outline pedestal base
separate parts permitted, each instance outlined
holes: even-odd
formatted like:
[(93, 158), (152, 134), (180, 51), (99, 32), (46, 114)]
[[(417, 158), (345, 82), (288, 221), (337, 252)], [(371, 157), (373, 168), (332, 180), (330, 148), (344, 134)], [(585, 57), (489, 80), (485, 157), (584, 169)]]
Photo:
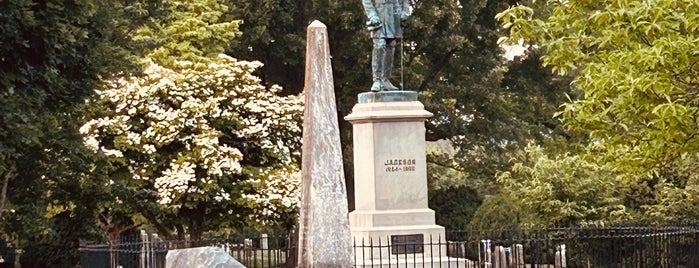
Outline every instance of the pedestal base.
[(441, 258), (424, 258), (418, 255), (414, 256), (408, 256), (378, 259), (363, 259), (355, 258), (355, 267), (378, 268), (392, 268), (399, 267), (422, 268), (474, 268), (478, 267), (477, 262), (461, 258), (449, 258), (445, 257)]
[(355, 227), (351, 228), (352, 235), (354, 240), (355, 254), (358, 258), (366, 260), (389, 258), (396, 258), (415, 255), (424, 258), (446, 258), (447, 252), (445, 233), (444, 227), (432, 224), (433, 225), (413, 225), (374, 227)]

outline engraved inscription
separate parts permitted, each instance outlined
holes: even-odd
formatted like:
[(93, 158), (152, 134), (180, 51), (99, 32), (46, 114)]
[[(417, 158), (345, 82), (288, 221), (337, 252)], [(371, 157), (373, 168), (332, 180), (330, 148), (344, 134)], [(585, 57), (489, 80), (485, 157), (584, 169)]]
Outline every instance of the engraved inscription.
[(415, 171), (416, 160), (413, 158), (396, 158), (394, 159), (390, 159), (386, 160), (384, 164), (386, 173), (387, 172), (410, 172)]
[(414, 234), (412, 235), (391, 235), (391, 254), (404, 254), (423, 253), (424, 251), (423, 245), (424, 245), (424, 234)]

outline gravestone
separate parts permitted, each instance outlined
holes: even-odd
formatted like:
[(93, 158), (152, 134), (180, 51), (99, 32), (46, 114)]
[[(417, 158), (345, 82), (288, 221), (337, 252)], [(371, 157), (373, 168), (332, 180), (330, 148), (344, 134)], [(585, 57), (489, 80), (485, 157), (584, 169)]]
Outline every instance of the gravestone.
[(426, 175), (425, 120), (432, 116), (417, 99), (417, 91), (382, 91), (362, 93), (358, 95), (358, 102), (353, 108), (352, 113), (344, 118), (353, 124), (355, 210), (349, 214), (351, 232), (356, 246), (372, 245), (373, 249), (354, 250), (357, 264), (377, 263), (377, 259), (398, 259), (402, 256), (416, 256), (427, 259), (426, 263), (434, 262), (433, 259), (446, 261), (446, 250), (445, 229), (435, 224), (435, 212), (428, 207), (428, 193)]
[(245, 266), (240, 263), (220, 248), (216, 247), (200, 247), (196, 248), (169, 250), (166, 256), (166, 261), (165, 268), (245, 268)]
[(307, 41), (304, 95), (305, 99), (303, 132), (301, 210), (299, 220), (299, 268), (318, 268), (331, 267), (336, 268), (352, 267), (352, 250), (348, 218), (347, 199), (342, 162), (340, 139), (328, 40), (327, 29), (323, 23), (314, 20), (307, 29)]

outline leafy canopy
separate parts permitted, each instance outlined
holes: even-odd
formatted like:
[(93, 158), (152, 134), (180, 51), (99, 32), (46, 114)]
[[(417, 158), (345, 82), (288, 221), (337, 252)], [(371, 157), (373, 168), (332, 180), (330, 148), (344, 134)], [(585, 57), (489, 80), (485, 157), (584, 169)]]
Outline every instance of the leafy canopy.
[(574, 85), (582, 91), (582, 97), (565, 104), (560, 114), (568, 129), (588, 133), (590, 140), (583, 158), (601, 166), (608, 164), (624, 180), (620, 187), (626, 195), (625, 205), (642, 212), (643, 217), (662, 220), (689, 218), (697, 213), (697, 177), (694, 163), (697, 159), (699, 120), (699, 65), (699, 2), (686, 0), (676, 1), (663, 0), (643, 1), (571, 1), (548, 1), (535, 7), (515, 6), (497, 15), (504, 27), (510, 29), (510, 36), (500, 41), (514, 42), (523, 39), (546, 50), (543, 62), (557, 72), (575, 75)]
[(167, 10), (166, 15), (158, 17), (152, 17), (149, 23), (144, 25), (137, 30), (133, 40), (146, 44), (148, 48), (144, 56), (153, 60), (157, 63), (166, 66), (173, 65), (175, 60), (185, 60), (193, 62), (204, 62), (214, 58), (225, 49), (234, 38), (240, 35), (238, 28), (240, 21), (227, 19), (226, 14), (228, 7), (225, 1), (210, 0), (190, 1), (169, 0), (163, 2), (161, 9)]
[(104, 163), (83, 145), (78, 130), (85, 108), (83, 100), (100, 87), (103, 79), (115, 73), (134, 71), (133, 58), (140, 53), (138, 45), (126, 38), (126, 34), (143, 23), (144, 14), (148, 14), (153, 5), (152, 1), (111, 0), (99, 1), (85, 0), (53, 1), (9, 0), (0, 2), (0, 28), (2, 32), (0, 39), (0, 176), (3, 185), (0, 197), (0, 234), (25, 252), (22, 259), (22, 267), (69, 267), (77, 264), (79, 239), (93, 233), (98, 201), (106, 192), (106, 180), (103, 171)]

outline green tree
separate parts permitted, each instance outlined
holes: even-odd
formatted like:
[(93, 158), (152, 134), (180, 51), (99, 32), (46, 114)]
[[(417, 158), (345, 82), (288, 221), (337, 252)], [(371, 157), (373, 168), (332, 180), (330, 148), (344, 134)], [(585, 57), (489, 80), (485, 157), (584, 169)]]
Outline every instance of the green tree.
[[(503, 50), (495, 43), (502, 34), (493, 16), (515, 1), (473, 1), (459, 2), (440, 0), (412, 1), (413, 13), (405, 26), (404, 53), (405, 89), (421, 91), (427, 109), (435, 113), (435, 119), (429, 123), (430, 140), (453, 139), (460, 154), (459, 158), (468, 161), (465, 155), (487, 144), (489, 152), (505, 139), (513, 140), (511, 133), (515, 126), (505, 131), (501, 129), (511, 126), (509, 116), (515, 112), (503, 112), (511, 104), (501, 97), (500, 85), (503, 77), (505, 59), (501, 57)], [(235, 1), (231, 13), (245, 22), (239, 27), (243, 33), (241, 37), (235, 40), (229, 50), (244, 59), (259, 60), (265, 64), (260, 71), (262, 79), (270, 84), (281, 84), (289, 93), (298, 93), (302, 88), (302, 73), (287, 70), (303, 70), (305, 28), (311, 20), (318, 19), (328, 25), (330, 46), (333, 56), (333, 70), (339, 112), (345, 115), (349, 114), (358, 94), (367, 91), (370, 84), (370, 62), (371, 40), (364, 26), (366, 20), (360, 1)], [(350, 124), (343, 124), (342, 136), (348, 146), (345, 150), (351, 157)], [(482, 167), (480, 171), (492, 181), (493, 169)], [(399, 79), (400, 67), (395, 68), (394, 78)], [(351, 162), (345, 170), (352, 170)], [(510, 158), (504, 157), (500, 164)], [(479, 165), (490, 165), (484, 161)]]
[[(528, 212), (523, 210), (520, 203), (515, 200), (514, 201), (510, 195), (501, 192), (493, 195), (488, 195), (483, 199), (482, 203), (473, 214), (471, 220), (468, 224), (468, 228), (474, 230), (495, 230), (500, 229), (509, 230), (513, 230), (521, 226), (522, 224), (527, 222)], [(533, 215), (535, 218), (537, 215)]]
[[(511, 144), (502, 157), (508, 158), (506, 164), (502, 162), (495, 176), (500, 182), (490, 186), (498, 189), (483, 193), (486, 197), (474, 215), (470, 227), (479, 229), (496, 228), (511, 228), (521, 224), (541, 223), (540, 219), (547, 219), (540, 212), (522, 203), (523, 199), (515, 196), (514, 190), (518, 189), (514, 182), (510, 184), (513, 188), (506, 187), (503, 182), (508, 181), (502, 177), (521, 179), (525, 181), (533, 178), (521, 169), (535, 164), (536, 157), (579, 152), (583, 146), (586, 136), (580, 133), (564, 129), (559, 119), (554, 116), (562, 103), (570, 99), (576, 99), (579, 92), (569, 85), (572, 77), (553, 74), (550, 69), (543, 66), (540, 58), (542, 49), (529, 47), (524, 54), (507, 63), (507, 69), (501, 81), (501, 95), (508, 100), (507, 110), (512, 130), (511, 135), (516, 144)], [(557, 162), (557, 168), (564, 170), (571, 167)], [(549, 159), (540, 159), (540, 161), (552, 161)]]
[[(397, 53), (402, 53), (405, 89), (419, 91), (421, 100), (435, 116), (428, 123), (428, 140), (441, 142), (449, 148), (448, 152), (436, 150), (429, 155), (429, 180), (431, 189), (447, 195), (463, 193), (466, 188), (475, 189), (479, 197), (464, 207), (478, 206), (483, 196), (497, 192), (495, 174), (506, 170), (513, 164), (509, 161), (530, 142), (554, 144), (553, 148), (566, 149), (568, 140), (580, 138), (563, 130), (558, 119), (552, 118), (558, 107), (568, 98), (577, 96), (569, 85), (570, 77), (551, 74), (550, 70), (541, 66), (538, 49), (532, 49), (526, 56), (508, 62), (496, 40), (505, 34), (499, 27), (495, 15), (518, 1), (492, 0), (447, 1), (443, 0), (411, 1), (412, 14), (406, 24), (402, 50), (397, 48)], [(298, 1), (242, 0), (231, 3), (231, 14), (245, 22), (240, 25), (242, 36), (234, 40), (228, 52), (247, 60), (259, 60), (265, 64), (258, 72), (265, 85), (278, 84), (283, 86), (286, 94), (299, 93), (303, 87), (303, 72), (288, 70), (303, 70), (305, 27), (315, 18), (328, 25), (336, 95), (340, 117), (350, 114), (358, 93), (366, 92), (371, 85), (370, 65), (371, 41), (365, 26), (366, 18), (360, 1)], [(340, 119), (348, 193), (353, 199), (352, 125)], [(442, 222), (453, 222), (455, 226), (463, 226), (468, 219), (460, 216), (451, 218), (443, 214)], [(450, 211), (439, 204), (450, 204), (434, 199), (429, 205), (439, 211)], [(396, 64), (394, 79), (399, 81), (400, 65)]]
[(609, 166), (621, 179), (616, 186), (618, 192), (623, 194), (623, 206), (639, 219), (654, 221), (685, 220), (695, 219), (699, 212), (697, 201), (699, 197), (696, 174), (698, 117), (698, 66), (699, 6), (695, 1), (658, 1), (595, 2), (583, 1), (550, 1), (536, 7), (516, 6), (498, 15), (504, 27), (510, 29), (509, 41), (514, 42), (523, 39), (546, 50), (543, 62), (557, 72), (575, 75), (574, 85), (583, 93), (581, 98), (569, 101), (560, 113), (565, 124), (570, 130), (589, 134), (589, 141), (579, 160), (600, 166)]
[(616, 186), (620, 184), (619, 178), (610, 167), (589, 162), (577, 155), (561, 154), (551, 159), (540, 146), (529, 146), (525, 150), (523, 155), (510, 171), (500, 174), (498, 178), (503, 188), (503, 193), (521, 205), (520, 215), (525, 215), (518, 220), (525, 224), (540, 224), (573, 225), (585, 222), (608, 221), (609, 219), (626, 220), (630, 218)]
[(143, 21), (143, 15), (150, 6), (147, 2), (125, 1), (40, 1), (10, 0), (1, 2), (0, 27), (3, 31), (0, 52), (0, 174), (3, 186), (0, 201), (0, 227), (3, 236), (9, 237), (13, 244), (24, 249), (23, 267), (73, 267), (77, 262), (77, 245), (79, 238), (87, 236), (94, 230), (98, 199), (104, 192), (105, 179), (99, 158), (83, 147), (78, 131), (79, 122), (84, 108), (84, 99), (101, 85), (101, 79), (117, 72), (132, 70), (131, 59), (137, 45), (127, 41), (124, 34), (127, 30)]
[[(305, 28), (310, 21), (306, 15), (304, 4), (312, 1), (298, 1), (284, 0), (280, 1), (263, 0), (259, 1), (244, 0), (230, 2), (232, 16), (240, 19), (244, 22), (240, 26), (241, 36), (230, 43), (228, 53), (245, 60), (254, 60), (262, 62), (264, 66), (259, 70), (259, 75), (264, 85), (278, 84), (291, 93), (298, 93), (302, 90), (304, 77), (302, 72), (292, 72), (288, 70), (302, 70), (304, 66), (305, 42)], [(332, 1), (331, 4), (341, 1)]]
[(429, 206), (435, 210), (436, 224), (446, 227), (446, 230), (464, 230), (474, 215), (475, 212), (482, 202), (481, 198), (475, 189), (467, 186), (454, 186), (454, 187), (435, 189), (429, 190)]
[(209, 62), (225, 49), (233, 39), (240, 34), (238, 27), (239, 21), (227, 17), (228, 7), (226, 1), (211, 1), (205, 0), (191, 1), (168, 0), (170, 1), (162, 1), (160, 8), (162, 15), (149, 17), (149, 23), (140, 26), (131, 37), (134, 41), (145, 45), (144, 57), (151, 59), (160, 65), (170, 67), (178, 60), (194, 62)]

